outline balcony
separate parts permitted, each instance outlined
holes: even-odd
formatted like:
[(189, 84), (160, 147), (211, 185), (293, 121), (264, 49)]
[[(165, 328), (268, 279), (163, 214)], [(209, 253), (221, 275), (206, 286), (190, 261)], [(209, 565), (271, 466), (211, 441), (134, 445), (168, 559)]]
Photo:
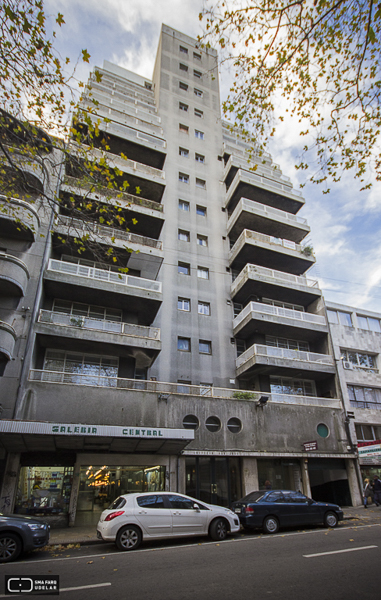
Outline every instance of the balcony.
[(304, 276), (298, 276), (284, 272), (270, 269), (251, 264), (247, 264), (233, 282), (231, 288), (231, 295), (235, 302), (245, 305), (250, 297), (254, 296), (264, 297), (300, 305), (307, 306), (322, 295), (321, 291), (316, 280), (308, 279)]
[(95, 221), (86, 221), (69, 217), (62, 215), (56, 217), (54, 231), (64, 235), (68, 235), (72, 237), (80, 237), (86, 236), (98, 243), (123, 249), (127, 246), (132, 252), (126, 254), (127, 267), (131, 269), (138, 270), (147, 278), (156, 279), (163, 260), (162, 241), (143, 236), (130, 232), (101, 225)]
[(302, 247), (292, 241), (263, 234), (245, 229), (241, 234), (230, 251), (229, 256), (229, 266), (236, 270), (240, 270), (247, 264), (254, 263), (272, 269), (276, 267), (289, 273), (297, 275), (301, 275), (315, 263), (315, 259), (312, 255), (305, 253)]
[[(114, 321), (104, 320), (42, 309), (39, 313), (37, 322), (36, 331), (40, 337), (49, 336), (49, 343), (41, 345), (51, 346), (55, 338), (64, 346), (62, 338), (70, 339), (69, 348), (73, 346), (73, 339), (80, 343), (91, 342), (93, 350), (97, 345), (101, 344), (103, 354), (114, 354), (116, 345), (120, 347), (117, 352), (121, 353), (121, 345), (129, 354), (137, 350), (146, 357), (144, 366), (151, 366), (161, 349), (160, 332), (159, 328)], [(94, 332), (97, 332), (95, 343)]]
[(242, 339), (246, 339), (256, 333), (301, 340), (311, 342), (328, 333), (328, 329), (325, 317), (310, 313), (265, 304), (257, 302), (250, 302), (237, 316), (233, 322), (233, 335)]
[(239, 168), (235, 174), (226, 193), (225, 206), (231, 214), (241, 198), (245, 198), (251, 200), (291, 213), (296, 214), (304, 204), (304, 200), (301, 194), (298, 190), (293, 190), (291, 185), (284, 182), (265, 177), (250, 171)]
[(37, 211), (27, 202), (14, 198), (8, 198), (4, 196), (0, 196), (0, 237), (8, 237), (34, 243), (36, 234), (40, 226), (40, 222)]
[(4, 358), (7, 360), (11, 360), (13, 353), (15, 343), (16, 339), (16, 333), (12, 326), (7, 323), (3, 321), (0, 321), (0, 358)]
[(316, 380), (327, 376), (335, 374), (335, 366), (333, 357), (329, 355), (288, 349), (256, 344), (255, 344), (242, 353), (236, 360), (236, 367), (237, 377), (243, 376), (243, 379), (249, 375), (257, 375), (262, 373), (304, 377), (312, 377)]
[(29, 280), (29, 272), (25, 263), (14, 256), (0, 252), (0, 296), (8, 296), (21, 297), (25, 295), (25, 291)]
[(237, 239), (243, 230), (246, 229), (281, 238), (285, 238), (291, 240), (295, 243), (301, 242), (310, 231), (307, 220), (292, 214), (245, 198), (241, 198), (230, 217), (228, 223), (228, 233), (231, 239)]
[(48, 296), (69, 299), (75, 297), (78, 302), (92, 303), (96, 292), (98, 300), (106, 301), (107, 305), (125, 309), (138, 314), (140, 324), (149, 325), (153, 321), (162, 302), (162, 286), (161, 282), (125, 274), (115, 271), (58, 260), (50, 259), (47, 266), (44, 276), (45, 285)]

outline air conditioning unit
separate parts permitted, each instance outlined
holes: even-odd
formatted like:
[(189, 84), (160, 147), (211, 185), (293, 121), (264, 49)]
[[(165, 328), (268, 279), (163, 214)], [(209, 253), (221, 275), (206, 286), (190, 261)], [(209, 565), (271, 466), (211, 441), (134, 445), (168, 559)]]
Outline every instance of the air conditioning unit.
[(343, 368), (349, 370), (353, 370), (353, 364), (351, 362), (347, 361), (343, 361)]

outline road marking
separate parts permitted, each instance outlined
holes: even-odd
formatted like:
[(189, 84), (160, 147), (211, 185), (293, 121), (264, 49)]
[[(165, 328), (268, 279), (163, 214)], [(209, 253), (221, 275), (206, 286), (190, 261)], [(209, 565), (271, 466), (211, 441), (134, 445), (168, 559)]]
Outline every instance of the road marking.
[(334, 551), (305, 555), (303, 555), (303, 557), (308, 558), (324, 556), (329, 555), (338, 554), (357, 551), (377, 548), (379, 547), (375, 545), (371, 545), (371, 546), (352, 548)]
[[(108, 583), (93, 584), (68, 588), (61, 588), (58, 592), (76, 591), (80, 590), (98, 588), (102, 587), (111, 586), (111, 582), (106, 582)], [(5, 595), (1, 594), (0, 598), (9, 598), (9, 595)]]

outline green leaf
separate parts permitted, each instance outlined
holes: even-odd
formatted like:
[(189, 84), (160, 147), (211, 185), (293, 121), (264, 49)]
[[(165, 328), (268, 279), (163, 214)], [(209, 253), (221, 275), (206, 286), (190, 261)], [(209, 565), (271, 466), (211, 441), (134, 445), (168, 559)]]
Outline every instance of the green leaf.
[(85, 50), (82, 50), (82, 57), (83, 61), (88, 63), (91, 55), (88, 53), (87, 49), (83, 49)]

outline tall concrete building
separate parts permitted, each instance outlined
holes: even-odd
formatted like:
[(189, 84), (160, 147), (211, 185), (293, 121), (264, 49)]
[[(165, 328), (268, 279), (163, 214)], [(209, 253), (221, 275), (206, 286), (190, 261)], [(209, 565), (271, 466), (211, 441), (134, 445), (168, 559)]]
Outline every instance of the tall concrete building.
[[(48, 516), (53, 522), (72, 524), (97, 520), (100, 511), (122, 492), (169, 489), (187, 493), (208, 502), (226, 505), (252, 490), (265, 487), (299, 489), (315, 498), (347, 504), (360, 502), (355, 450), (346, 422), (321, 291), (305, 274), (315, 261), (311, 247), (304, 241), (311, 228), (299, 213), (305, 201), (269, 156), (251, 156), (238, 131), (221, 121), (217, 56), (213, 49), (201, 49), (195, 40), (163, 25), (152, 81), (107, 62), (90, 77), (92, 100), (96, 99), (109, 164), (129, 181), (128, 192), (117, 194), (88, 186), (69, 162), (63, 172), (39, 179), (39, 186), (58, 186), (61, 200), (58, 210), (22, 199), (15, 200), (36, 226), (29, 229), (6, 210), (0, 215), (2, 237), (0, 259), (0, 349), (3, 367), (0, 388), (3, 412), (0, 424), (3, 473), (1, 509)], [(74, 221), (66, 209), (71, 201), (82, 203), (83, 197), (100, 207), (115, 202), (131, 228), (101, 225), (88, 217)], [(78, 255), (75, 239), (88, 231), (104, 249), (111, 245), (128, 273), (122, 273), (95, 248)]]

